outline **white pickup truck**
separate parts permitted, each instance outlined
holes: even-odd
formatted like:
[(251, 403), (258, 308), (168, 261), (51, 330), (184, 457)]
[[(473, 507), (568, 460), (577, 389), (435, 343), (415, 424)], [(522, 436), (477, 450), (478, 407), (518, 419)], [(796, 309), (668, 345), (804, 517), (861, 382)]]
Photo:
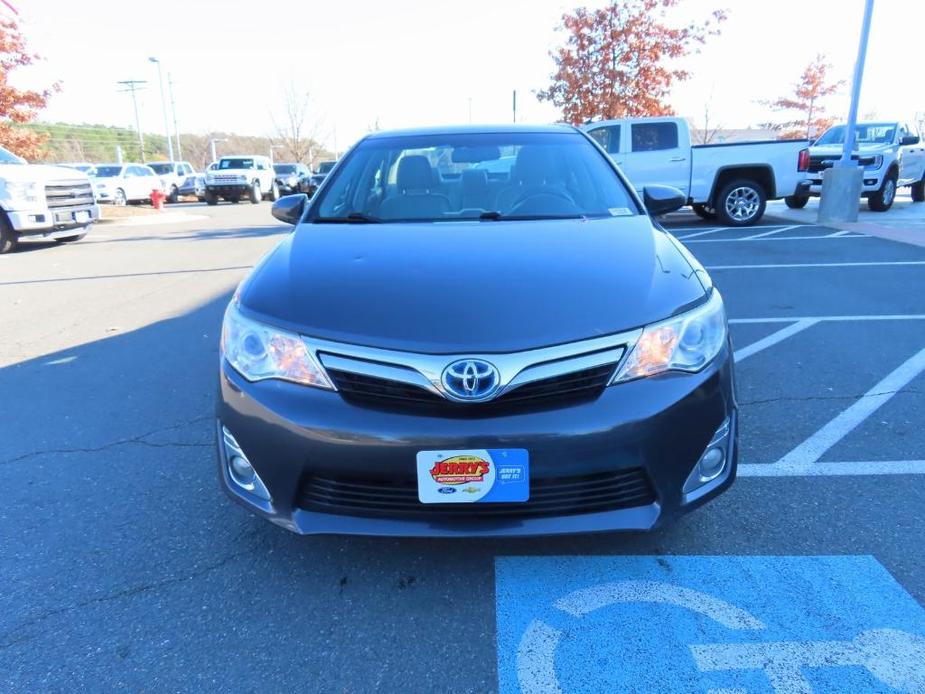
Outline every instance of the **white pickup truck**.
[(767, 200), (806, 194), (808, 185), (806, 174), (809, 162), (808, 142), (800, 140), (769, 141), (703, 145), (691, 145), (689, 126), (683, 118), (654, 117), (602, 121), (585, 124), (582, 128), (603, 147), (638, 191), (651, 184), (671, 185), (686, 194), (694, 212), (706, 219), (715, 219), (728, 226), (747, 226), (757, 223), (764, 213)]
[(99, 218), (99, 208), (95, 201), (93, 187), (87, 175), (79, 171), (59, 166), (31, 165), (19, 157), (0, 147), (0, 254), (12, 251), (23, 237), (54, 240), (62, 243), (80, 240), (87, 234), (92, 223)]

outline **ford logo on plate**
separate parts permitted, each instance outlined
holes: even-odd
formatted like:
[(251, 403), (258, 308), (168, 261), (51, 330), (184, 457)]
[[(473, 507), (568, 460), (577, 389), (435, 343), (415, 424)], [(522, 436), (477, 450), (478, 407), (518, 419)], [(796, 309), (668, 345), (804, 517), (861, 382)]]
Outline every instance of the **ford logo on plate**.
[(451, 487), (440, 487), (439, 489), (438, 487), (438, 492), (442, 494), (452, 494), (456, 492), (457, 491), (455, 488)]
[(469, 401), (479, 401), (488, 399), (496, 393), (500, 385), (500, 376), (496, 366), (486, 361), (478, 359), (462, 359), (449, 364), (443, 372), (441, 381), (446, 392), (455, 399)]

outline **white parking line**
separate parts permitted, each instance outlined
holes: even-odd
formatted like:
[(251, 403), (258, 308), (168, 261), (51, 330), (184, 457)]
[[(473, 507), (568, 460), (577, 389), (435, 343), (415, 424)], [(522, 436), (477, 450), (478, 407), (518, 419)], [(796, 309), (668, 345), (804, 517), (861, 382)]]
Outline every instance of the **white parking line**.
[(734, 356), (735, 363), (739, 363), (745, 359), (786, 339), (820, 322), (818, 319), (802, 319), (793, 324), (783, 328), (747, 346), (735, 351)]
[(925, 474), (925, 460), (901, 460), (897, 461), (863, 461), (841, 462), (817, 462), (805, 468), (797, 470), (779, 468), (776, 464), (739, 464), (737, 472), (737, 477), (782, 477), (805, 476), (857, 476), (878, 475)]
[(885, 314), (881, 315), (851, 315), (829, 316), (786, 317), (731, 318), (727, 321), (731, 324), (755, 324), (778, 323), (788, 323), (808, 320), (817, 322), (826, 321), (843, 321), (847, 322), (856, 321), (882, 321), (905, 320), (925, 320), (925, 314)]
[[(718, 229), (735, 230), (739, 229), (749, 231), (760, 229), (777, 229), (785, 225), (775, 224), (773, 225), (757, 225), (746, 227), (717, 227)], [(694, 232), (703, 230), (703, 227), (675, 227), (668, 230), (671, 232), (681, 232), (690, 231)], [(795, 226), (818, 226), (813, 224), (801, 224)]]
[(749, 236), (743, 238), (743, 240), (748, 240), (771, 236), (779, 233), (797, 228), (803, 225), (790, 225), (767, 231), (757, 234)]
[[(841, 240), (867, 238), (873, 238), (875, 237), (847, 232), (852, 235), (841, 236), (825, 235), (778, 237), (774, 236), (766, 237), (756, 237), (758, 236), (740, 238), (736, 237), (732, 238), (710, 239), (694, 239), (687, 242), (692, 244), (699, 243), (750, 242), (798, 241), (807, 240)], [(683, 241), (687, 236), (678, 240)]]
[(844, 237), (854, 232), (847, 230), (840, 230), (842, 231), (837, 231), (833, 233), (826, 235), (826, 238)]
[[(684, 241), (683, 240), (697, 237), (722, 231), (729, 229), (726, 227), (718, 227), (699, 231), (696, 233), (689, 234), (681, 237), (676, 237), (680, 240)], [(689, 230), (674, 230), (677, 231), (691, 231)]]
[(729, 265), (723, 265), (705, 266), (709, 270), (765, 269), (815, 268), (846, 267), (874, 267), (897, 266), (920, 266), (925, 265), (925, 261), (872, 261), (868, 262), (847, 262), (823, 263), (767, 264)]
[[(812, 471), (820, 458), (828, 451), (898, 393), (910, 382), (925, 370), (925, 347), (880, 381), (850, 406), (786, 455), (773, 464), (762, 466), (768, 469), (761, 472), (765, 476), (781, 475), (786, 476), (809, 474), (834, 474)], [(869, 472), (863, 474), (885, 474)]]

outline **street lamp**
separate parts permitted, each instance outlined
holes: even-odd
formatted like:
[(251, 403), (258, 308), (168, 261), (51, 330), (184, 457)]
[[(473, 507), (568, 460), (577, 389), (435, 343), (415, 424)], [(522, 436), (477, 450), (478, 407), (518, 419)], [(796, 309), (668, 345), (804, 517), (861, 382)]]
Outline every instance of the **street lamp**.
[(282, 145), (276, 144), (278, 145), (270, 145), (269, 150), (269, 156), (271, 161), (271, 165), (274, 161), (273, 152), (276, 149), (282, 149), (285, 147)]
[(168, 147), (168, 155), (170, 161), (174, 161), (173, 145), (170, 132), (168, 115), (161, 64), (161, 63), (156, 57), (149, 57), (149, 61), (157, 65), (159, 80), (165, 131), (165, 135)]
[(211, 152), (211, 160), (213, 163), (217, 160), (215, 144), (221, 142), (227, 142), (227, 139), (223, 138), (211, 138), (209, 141), (209, 145)]

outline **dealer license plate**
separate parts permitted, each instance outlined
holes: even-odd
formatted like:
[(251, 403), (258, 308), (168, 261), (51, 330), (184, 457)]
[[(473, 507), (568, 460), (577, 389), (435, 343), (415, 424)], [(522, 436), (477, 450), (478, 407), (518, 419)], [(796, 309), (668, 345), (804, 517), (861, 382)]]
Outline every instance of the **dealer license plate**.
[(524, 502), (529, 499), (529, 457), (526, 449), (482, 449), (470, 450), (421, 451), (417, 455), (417, 475), (419, 500), (424, 504), (441, 503), (463, 503)]

